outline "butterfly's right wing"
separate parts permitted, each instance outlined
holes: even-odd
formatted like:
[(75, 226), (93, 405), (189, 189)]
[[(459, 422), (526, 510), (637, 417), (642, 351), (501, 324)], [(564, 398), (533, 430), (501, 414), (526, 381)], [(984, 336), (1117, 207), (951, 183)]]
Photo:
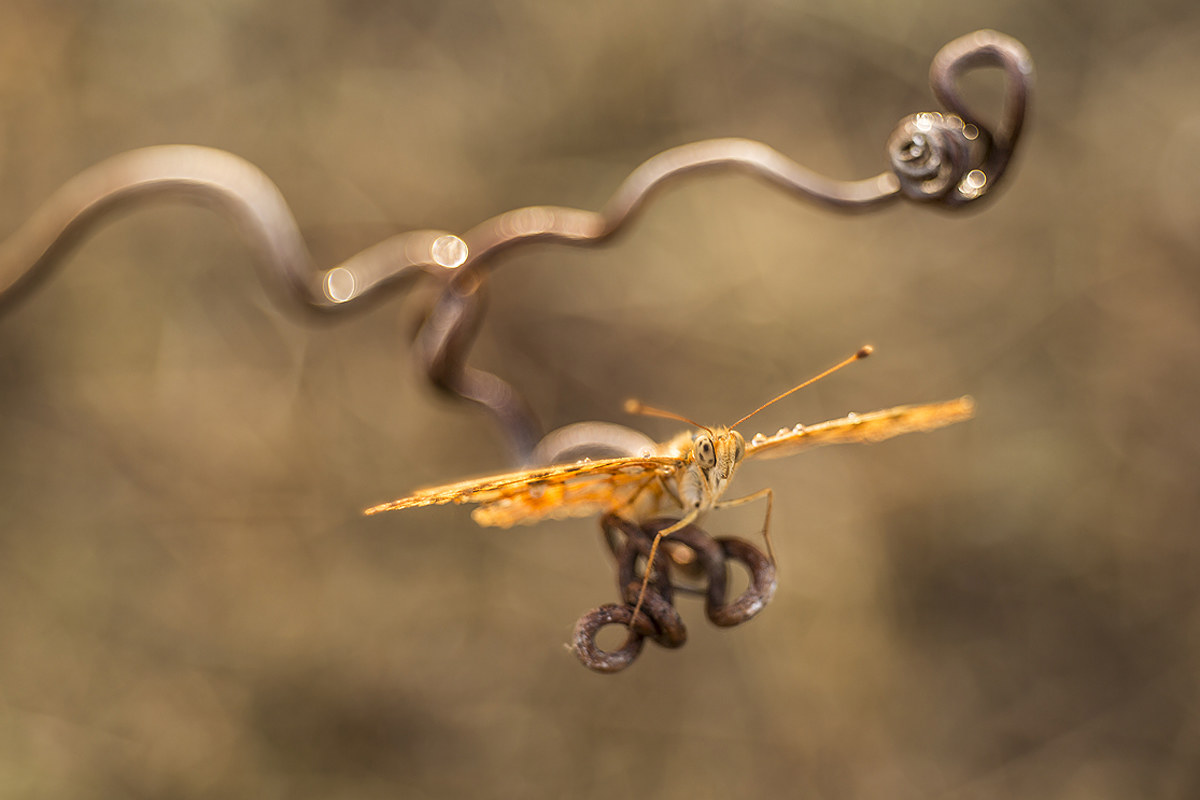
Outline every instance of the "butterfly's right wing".
[(787, 456), (813, 447), (830, 444), (874, 442), (911, 432), (929, 431), (971, 418), (974, 412), (974, 401), (970, 396), (965, 396), (954, 400), (929, 404), (901, 406), (859, 415), (849, 415), (843, 418), (783, 431), (771, 437), (755, 437), (747, 443), (746, 457), (767, 459)]
[(451, 503), (479, 503), (472, 516), (479, 525), (505, 527), (536, 522), (543, 519), (587, 516), (619, 508), (662, 474), (669, 474), (682, 463), (678, 457), (647, 457), (623, 457), (536, 468), (470, 480), (417, 491), (413, 495), (366, 509), (364, 513), (370, 515), (385, 511)]

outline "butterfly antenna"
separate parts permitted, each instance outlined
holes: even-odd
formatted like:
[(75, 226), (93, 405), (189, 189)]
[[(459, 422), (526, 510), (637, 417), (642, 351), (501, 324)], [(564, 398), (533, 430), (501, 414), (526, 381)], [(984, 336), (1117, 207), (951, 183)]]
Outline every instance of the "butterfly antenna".
[(854, 362), (867, 357), (873, 352), (873, 346), (865, 345), (854, 354), (826, 370), (779, 395), (760, 406), (731, 425), (729, 429), (734, 429), (743, 422), (773, 404), (799, 390), (829, 375)]
[(676, 420), (704, 430), (713, 435), (712, 429), (676, 413), (648, 406), (635, 399), (628, 399), (624, 405), (624, 409), (627, 413)]

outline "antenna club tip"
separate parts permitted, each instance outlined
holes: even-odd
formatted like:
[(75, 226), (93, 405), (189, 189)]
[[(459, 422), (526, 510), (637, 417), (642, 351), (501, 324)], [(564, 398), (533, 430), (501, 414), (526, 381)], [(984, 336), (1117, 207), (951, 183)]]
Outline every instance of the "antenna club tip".
[(865, 345), (859, 349), (855, 355), (855, 359), (862, 359), (871, 355), (874, 351), (874, 347), (871, 345)]
[(633, 398), (625, 400), (623, 407), (624, 411), (629, 414), (637, 414), (643, 409), (643, 404), (639, 401)]

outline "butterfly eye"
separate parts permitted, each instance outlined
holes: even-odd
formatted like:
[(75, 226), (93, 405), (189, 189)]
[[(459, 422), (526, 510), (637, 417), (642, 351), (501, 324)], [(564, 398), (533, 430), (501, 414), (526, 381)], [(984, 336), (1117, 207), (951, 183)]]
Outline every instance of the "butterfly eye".
[(732, 434), (734, 438), (735, 445), (734, 460), (735, 462), (739, 462), (745, 457), (745, 441), (743, 436), (737, 431), (733, 431)]
[(705, 434), (701, 434), (695, 441), (694, 452), (697, 463), (702, 467), (709, 468), (715, 465), (715, 450), (711, 438)]

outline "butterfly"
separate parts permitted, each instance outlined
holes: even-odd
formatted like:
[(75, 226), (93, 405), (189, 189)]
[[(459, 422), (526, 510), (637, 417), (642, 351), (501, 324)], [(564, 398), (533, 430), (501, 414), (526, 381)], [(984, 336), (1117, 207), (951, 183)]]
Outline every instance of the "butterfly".
[[(536, 467), (419, 490), (409, 496), (365, 509), (365, 514), (451, 503), (476, 503), (471, 517), (482, 526), (508, 527), (551, 519), (591, 516), (611, 512), (639, 522), (673, 511), (683, 516), (656, 534), (646, 564), (652, 566), (660, 542), (711, 509), (724, 509), (763, 499), (768, 503), (762, 530), (772, 564), (775, 558), (768, 531), (774, 495), (770, 487), (736, 499), (722, 499), (739, 465), (746, 460), (784, 457), (814, 447), (831, 444), (874, 442), (911, 432), (931, 431), (972, 417), (975, 403), (970, 396), (937, 403), (900, 406), (782, 430), (771, 436), (756, 434), (748, 443), (736, 427), (760, 411), (804, 387), (873, 352), (867, 345), (849, 358), (772, 399), (728, 427), (708, 427), (676, 414), (631, 401), (625, 405), (628, 412), (679, 420), (696, 428), (634, 455)], [(651, 571), (648, 565), (632, 620), (640, 609)]]

